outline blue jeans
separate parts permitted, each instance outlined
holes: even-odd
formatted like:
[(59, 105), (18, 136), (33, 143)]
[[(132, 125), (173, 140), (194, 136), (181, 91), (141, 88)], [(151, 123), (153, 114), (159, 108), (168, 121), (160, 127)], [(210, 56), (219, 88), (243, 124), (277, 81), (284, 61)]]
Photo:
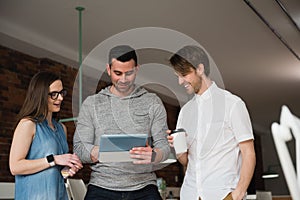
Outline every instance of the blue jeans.
[(133, 191), (118, 191), (110, 190), (95, 186), (96, 185), (89, 185), (87, 191), (85, 198), (85, 200), (162, 200), (160, 194), (156, 185), (148, 185), (141, 189)]

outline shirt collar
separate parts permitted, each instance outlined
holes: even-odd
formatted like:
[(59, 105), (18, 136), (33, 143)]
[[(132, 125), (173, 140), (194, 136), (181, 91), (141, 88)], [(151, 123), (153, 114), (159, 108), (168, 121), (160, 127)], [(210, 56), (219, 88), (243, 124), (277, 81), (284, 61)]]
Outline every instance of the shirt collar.
[(196, 94), (195, 97), (197, 101), (201, 101), (210, 99), (212, 95), (212, 92), (217, 88), (217, 84), (216, 86), (215, 82), (212, 81), (212, 83), (206, 91), (205, 91), (200, 95)]

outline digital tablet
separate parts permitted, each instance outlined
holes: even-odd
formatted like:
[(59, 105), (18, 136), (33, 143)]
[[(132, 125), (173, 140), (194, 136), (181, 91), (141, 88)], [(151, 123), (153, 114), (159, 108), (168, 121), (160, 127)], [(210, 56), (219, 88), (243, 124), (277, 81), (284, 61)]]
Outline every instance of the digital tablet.
[(134, 147), (142, 147), (146, 146), (146, 143), (148, 136), (147, 134), (113, 134), (109, 135), (103, 135), (100, 137), (99, 156), (99, 161), (102, 162), (127, 162), (135, 160), (131, 158), (130, 159), (129, 150), (130, 150)]

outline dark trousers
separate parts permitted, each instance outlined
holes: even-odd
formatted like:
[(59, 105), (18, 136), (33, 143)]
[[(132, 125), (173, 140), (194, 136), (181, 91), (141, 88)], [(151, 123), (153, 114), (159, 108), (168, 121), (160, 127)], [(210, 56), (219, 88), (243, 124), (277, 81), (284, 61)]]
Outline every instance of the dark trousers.
[(148, 185), (141, 189), (133, 191), (116, 191), (110, 190), (95, 186), (96, 185), (89, 185), (87, 191), (85, 198), (85, 200), (162, 200), (160, 194), (156, 185)]

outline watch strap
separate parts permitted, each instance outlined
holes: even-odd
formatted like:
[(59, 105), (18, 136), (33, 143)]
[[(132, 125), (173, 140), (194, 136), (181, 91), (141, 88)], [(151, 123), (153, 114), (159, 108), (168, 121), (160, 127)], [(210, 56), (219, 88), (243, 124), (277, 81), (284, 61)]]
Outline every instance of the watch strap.
[(156, 153), (157, 154), (155, 150), (153, 149), (152, 149), (151, 162), (154, 162), (156, 157)]

